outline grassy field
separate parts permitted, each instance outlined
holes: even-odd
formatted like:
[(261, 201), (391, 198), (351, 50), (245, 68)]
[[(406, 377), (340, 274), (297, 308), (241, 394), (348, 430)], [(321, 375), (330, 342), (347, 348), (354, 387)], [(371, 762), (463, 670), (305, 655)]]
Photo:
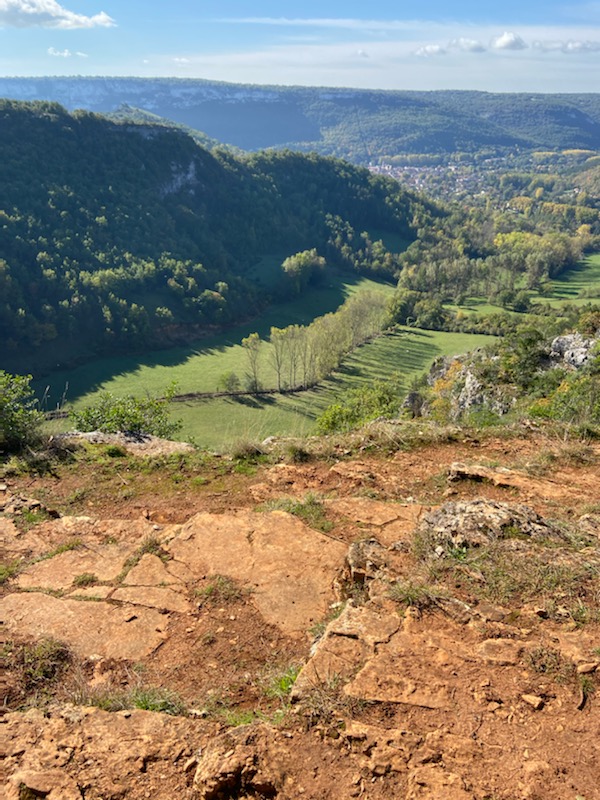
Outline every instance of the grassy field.
[(579, 305), (583, 305), (590, 302), (600, 302), (600, 252), (583, 258), (574, 268), (567, 271), (551, 282), (553, 289), (553, 294), (549, 299), (532, 294), (532, 301), (546, 302), (554, 306), (559, 306), (567, 302)]
[[(97, 392), (107, 390), (117, 395), (162, 394), (172, 381), (176, 382), (179, 393), (212, 392), (216, 390), (219, 379), (225, 372), (234, 371), (242, 378), (247, 369), (246, 355), (240, 343), (242, 339), (255, 331), (263, 338), (268, 337), (271, 326), (283, 327), (290, 324), (308, 324), (316, 317), (335, 310), (352, 294), (362, 287), (376, 288), (391, 294), (395, 287), (345, 273), (334, 275), (329, 285), (311, 289), (295, 300), (272, 307), (259, 319), (187, 345), (138, 355), (118, 356), (100, 359), (72, 370), (55, 372), (35, 382), (34, 386), (39, 397), (46, 393), (48, 410), (54, 408), (64, 395), (68, 403), (77, 406), (90, 401)], [(265, 366), (261, 374), (263, 385), (275, 386), (275, 376), (264, 357)]]
[[(552, 289), (552, 296), (543, 296), (536, 292), (529, 292), (532, 303), (547, 304), (554, 307), (560, 307), (567, 303), (579, 306), (589, 303), (600, 303), (600, 252), (584, 258), (574, 267), (550, 282)], [(485, 315), (495, 313), (508, 313), (515, 316), (517, 312), (508, 311), (500, 306), (492, 304), (484, 297), (468, 297), (462, 305), (446, 304), (449, 310), (472, 314)], [(519, 315), (525, 319), (528, 315)]]
[(210, 448), (222, 449), (239, 440), (260, 441), (270, 435), (306, 436), (313, 432), (316, 419), (326, 407), (341, 397), (347, 389), (398, 374), (403, 388), (408, 388), (412, 379), (425, 371), (436, 356), (458, 354), (489, 343), (494, 337), (418, 330), (413, 328), (404, 328), (398, 332), (384, 336), (358, 349), (345, 363), (342, 369), (314, 390), (288, 395), (263, 396), (258, 398), (222, 398), (172, 404), (172, 417), (183, 421), (183, 437), (192, 439), (199, 445)]

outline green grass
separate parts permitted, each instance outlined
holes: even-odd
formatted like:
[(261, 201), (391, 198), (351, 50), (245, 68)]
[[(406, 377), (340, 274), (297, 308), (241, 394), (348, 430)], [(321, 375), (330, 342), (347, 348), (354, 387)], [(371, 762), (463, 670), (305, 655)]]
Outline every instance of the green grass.
[(241, 437), (254, 441), (260, 441), (270, 435), (305, 437), (314, 433), (316, 419), (326, 407), (335, 402), (350, 388), (388, 378), (395, 373), (399, 373), (401, 386), (407, 389), (412, 379), (426, 371), (436, 356), (458, 354), (489, 343), (494, 337), (470, 334), (438, 332), (406, 328), (396, 333), (387, 335), (361, 347), (347, 359), (342, 369), (313, 390), (287, 395), (214, 399), (172, 404), (172, 415), (183, 422), (182, 436), (190, 437), (200, 445), (210, 448), (226, 449)]
[[(156, 396), (164, 392), (171, 382), (176, 382), (179, 393), (212, 392), (216, 390), (219, 379), (226, 372), (234, 370), (242, 380), (247, 369), (247, 358), (240, 341), (254, 331), (264, 339), (268, 338), (271, 326), (284, 327), (291, 324), (308, 324), (316, 317), (335, 310), (351, 295), (362, 287), (376, 287), (391, 294), (394, 287), (357, 276), (339, 273), (330, 275), (327, 285), (310, 289), (299, 298), (270, 308), (261, 318), (184, 346), (137, 355), (119, 356), (100, 359), (69, 371), (58, 371), (34, 382), (34, 388), (40, 397), (47, 391), (47, 408), (54, 408), (66, 392), (66, 400), (77, 408), (94, 401), (94, 395), (103, 390), (109, 391), (117, 396), (150, 394)], [(266, 385), (275, 385), (275, 373), (266, 365), (260, 380)]]
[(600, 302), (600, 253), (596, 253), (581, 260), (576, 266), (560, 275), (557, 279), (551, 281), (553, 289), (553, 294), (549, 299), (532, 294), (532, 299), (541, 302), (547, 302), (553, 306), (560, 306), (566, 302), (581, 305), (591, 302)]

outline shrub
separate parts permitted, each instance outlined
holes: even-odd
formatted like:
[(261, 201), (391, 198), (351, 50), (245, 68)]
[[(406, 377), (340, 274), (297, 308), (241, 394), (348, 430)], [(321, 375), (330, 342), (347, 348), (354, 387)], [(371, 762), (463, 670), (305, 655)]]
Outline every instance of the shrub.
[(9, 450), (17, 450), (26, 445), (35, 443), (39, 438), (39, 428), (44, 418), (42, 413), (37, 409), (37, 402), (34, 397), (30, 384), (32, 377), (28, 375), (12, 375), (0, 369), (0, 448), (4, 447)]
[(84, 432), (97, 430), (107, 433), (125, 432), (135, 434), (149, 434), (170, 439), (181, 427), (181, 422), (174, 422), (169, 419), (168, 405), (175, 393), (175, 387), (171, 386), (164, 398), (149, 397), (139, 399), (133, 396), (116, 397), (110, 392), (103, 392), (96, 403), (80, 411), (71, 411), (71, 418), (79, 430)]

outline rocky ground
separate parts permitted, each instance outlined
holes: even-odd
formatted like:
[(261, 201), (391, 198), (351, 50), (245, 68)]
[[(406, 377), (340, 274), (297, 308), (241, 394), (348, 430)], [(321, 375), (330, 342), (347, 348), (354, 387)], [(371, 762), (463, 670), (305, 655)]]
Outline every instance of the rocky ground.
[(320, 459), (290, 448), (279, 459), (248, 451), (230, 459), (188, 454), (130, 454), (120, 444), (92, 443), (35, 473), (9, 469), (0, 485), (0, 531), (3, 565), (3, 781), (7, 798), (64, 800), (270, 798), (403, 798), (407, 800), (596, 800), (600, 799), (600, 558), (600, 446), (554, 442), (535, 432), (515, 438), (478, 440), (466, 437), (387, 453), (332, 448)]

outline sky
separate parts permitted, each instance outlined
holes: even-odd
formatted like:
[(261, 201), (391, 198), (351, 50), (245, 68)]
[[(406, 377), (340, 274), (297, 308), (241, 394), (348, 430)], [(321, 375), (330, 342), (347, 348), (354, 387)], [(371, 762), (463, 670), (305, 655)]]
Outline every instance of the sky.
[(195, 0), (0, 0), (0, 76), (87, 75), (200, 78), (242, 83), (329, 86), (383, 89), (474, 89), (492, 91), (561, 92), (600, 92), (600, 1), (574, 2), (547, 0), (505, 0), (501, 3), (478, 0), (384, 0), (378, 1), (334, 0), (256, 0), (252, 2)]

